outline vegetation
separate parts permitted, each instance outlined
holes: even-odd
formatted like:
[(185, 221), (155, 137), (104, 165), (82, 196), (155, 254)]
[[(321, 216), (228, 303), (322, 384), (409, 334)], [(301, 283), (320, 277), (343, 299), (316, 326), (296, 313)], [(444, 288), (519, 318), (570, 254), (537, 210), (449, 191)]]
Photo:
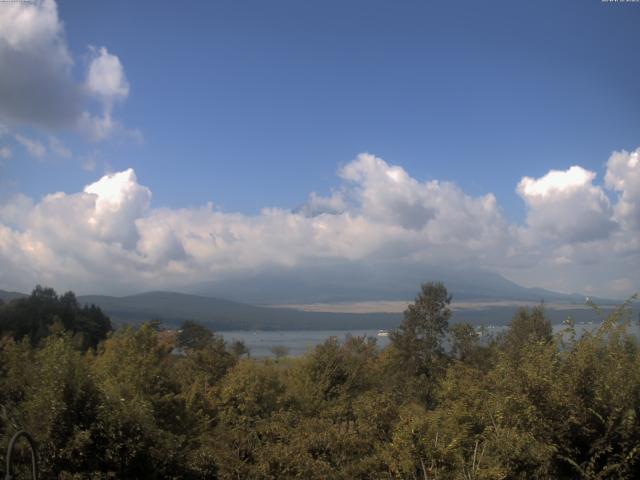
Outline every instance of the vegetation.
[(73, 292), (68, 292), (59, 297), (53, 289), (37, 286), (28, 297), (16, 299), (5, 304), (0, 303), (0, 335), (9, 335), (16, 339), (27, 338), (32, 346), (36, 346), (53, 331), (62, 329), (75, 335), (83, 350), (90, 347), (95, 348), (99, 342), (105, 339), (112, 328), (110, 320), (99, 308), (93, 305), (81, 307)]
[(480, 337), (472, 326), (461, 324), (450, 326), (449, 296), (443, 284), (425, 284), (386, 349), (380, 350), (372, 338), (348, 337), (342, 343), (333, 337), (298, 359), (281, 354), (277, 361), (250, 359), (243, 344), (227, 345), (220, 336), (188, 321), (179, 332), (164, 331), (156, 321), (137, 328), (125, 327), (100, 337), (94, 323), (107, 326), (91, 308), (74, 306), (71, 293), (58, 298), (52, 290), (38, 289), (28, 298), (0, 306), (0, 443), (1, 456), (12, 434), (21, 428), (32, 432), (39, 445), (43, 478), (80, 479), (134, 478), (219, 479), (571, 479), (640, 478), (640, 350), (637, 339), (628, 332), (630, 317), (627, 303), (608, 316), (595, 331), (578, 336), (570, 320), (562, 333), (554, 336), (542, 307), (518, 310), (507, 333), (495, 338)]

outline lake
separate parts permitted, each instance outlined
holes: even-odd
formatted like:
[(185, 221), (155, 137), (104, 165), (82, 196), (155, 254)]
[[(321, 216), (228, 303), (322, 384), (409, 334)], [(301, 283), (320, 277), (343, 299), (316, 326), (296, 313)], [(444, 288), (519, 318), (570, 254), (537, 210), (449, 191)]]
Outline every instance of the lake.
[(279, 331), (228, 331), (216, 332), (223, 336), (225, 341), (242, 340), (249, 349), (252, 357), (261, 358), (273, 356), (271, 348), (275, 346), (287, 347), (289, 356), (301, 356), (308, 350), (322, 343), (331, 337), (336, 337), (342, 342), (347, 335), (372, 337), (377, 339), (377, 344), (381, 347), (387, 346), (389, 342), (389, 337), (378, 336), (378, 330), (371, 330), (354, 330), (350, 331), (340, 330), (296, 331), (291, 330)]
[[(379, 347), (383, 348), (389, 344), (389, 336), (378, 336), (378, 330), (371, 329), (369, 330), (329, 330), (307, 331), (284, 330), (280, 331), (223, 331), (219, 332), (227, 342), (238, 340), (243, 341), (250, 351), (251, 356), (255, 358), (262, 358), (274, 356), (270, 349), (275, 346), (287, 347), (289, 356), (298, 356), (302, 355), (312, 348), (322, 343), (331, 337), (336, 337), (342, 342), (347, 335), (358, 336), (364, 336), (375, 338)], [(593, 323), (591, 324), (576, 324), (575, 328), (578, 335), (582, 333), (596, 328), (599, 324)], [(502, 326), (485, 327), (488, 334), (495, 335), (508, 327)], [(637, 322), (633, 322), (630, 331), (639, 337), (640, 333)], [(564, 324), (558, 324), (553, 326), (554, 333), (566, 328)]]

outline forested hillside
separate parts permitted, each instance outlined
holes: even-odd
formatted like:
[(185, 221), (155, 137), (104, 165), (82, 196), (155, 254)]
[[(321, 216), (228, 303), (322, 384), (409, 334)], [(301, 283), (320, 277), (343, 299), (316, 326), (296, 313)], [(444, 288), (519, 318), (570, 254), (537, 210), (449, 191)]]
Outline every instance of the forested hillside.
[[(631, 320), (626, 304), (607, 317), (595, 331), (577, 338), (570, 321), (563, 334), (554, 336), (542, 307), (517, 310), (507, 333), (495, 338), (480, 337), (469, 324), (450, 325), (450, 298), (444, 285), (428, 283), (407, 311), (401, 324), (391, 335), (391, 346), (381, 351), (373, 338), (330, 339), (302, 357), (255, 361), (239, 344), (227, 345), (219, 336), (190, 322), (179, 332), (166, 331), (156, 322), (117, 329), (96, 345), (86, 341), (78, 322), (37, 321), (37, 310), (28, 310), (24, 303), (8, 307), (33, 312), (32, 325), (42, 325), (42, 335), (4, 330), (0, 351), (0, 456), (13, 432), (26, 428), (38, 442), (44, 478), (81, 479), (132, 478), (219, 479), (573, 479), (636, 478), (640, 477), (640, 350), (637, 339), (626, 331)], [(41, 291), (47, 301), (72, 305), (76, 318), (84, 318), (68, 296), (56, 297)]]

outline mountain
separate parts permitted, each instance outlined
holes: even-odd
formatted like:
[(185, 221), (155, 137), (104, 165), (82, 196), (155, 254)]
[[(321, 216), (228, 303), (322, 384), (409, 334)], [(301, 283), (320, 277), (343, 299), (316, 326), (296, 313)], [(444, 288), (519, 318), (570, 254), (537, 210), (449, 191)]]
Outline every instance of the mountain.
[(97, 305), (117, 323), (138, 323), (155, 318), (161, 320), (164, 324), (176, 326), (184, 320), (193, 320), (204, 324), (215, 330), (265, 330), (368, 329), (391, 328), (397, 326), (401, 318), (401, 314), (377, 313), (359, 314), (312, 312), (305, 312), (293, 309), (263, 307), (209, 297), (171, 292), (148, 292), (142, 294), (120, 297), (97, 295), (78, 296), (78, 300), (82, 303)]
[(453, 296), (454, 301), (469, 300), (499, 300), (560, 302), (565, 303), (584, 303), (585, 296), (575, 294), (570, 295), (537, 288), (525, 288), (496, 273), (478, 269), (466, 269), (446, 267), (425, 267), (421, 265), (395, 264), (370, 266), (359, 263), (342, 262), (338, 264), (326, 264), (292, 270), (280, 268), (256, 274), (244, 274), (235, 278), (225, 278), (224, 282), (209, 282), (191, 286), (183, 292), (229, 299), (254, 304), (272, 305), (351, 302), (357, 301), (410, 300), (417, 294), (420, 284), (429, 281), (442, 281)]
[[(402, 313), (336, 313), (303, 311), (290, 308), (278, 308), (250, 305), (238, 302), (209, 297), (171, 292), (149, 292), (141, 294), (121, 297), (96, 295), (78, 296), (80, 303), (96, 304), (108, 314), (116, 324), (127, 323), (137, 324), (152, 319), (157, 319), (169, 326), (176, 326), (185, 320), (195, 320), (217, 331), (234, 330), (340, 330), (389, 329), (398, 326), (402, 318)], [(508, 324), (514, 315), (518, 301), (505, 305), (487, 303), (461, 309), (454, 308), (452, 322), (464, 321), (476, 325), (484, 324), (503, 325)], [(553, 323), (560, 323), (570, 315), (577, 321), (597, 321), (598, 317), (595, 312), (583, 305), (559, 304), (548, 304), (546, 309), (547, 315)], [(604, 313), (610, 312), (610, 307), (603, 307)]]
[[(139, 323), (156, 318), (168, 325), (177, 325), (186, 320), (198, 321), (216, 330), (275, 330), (388, 329), (398, 325), (402, 317), (401, 313), (335, 313), (297, 310), (292, 308), (275, 308), (276, 305), (325, 303), (332, 304), (389, 300), (411, 301), (417, 294), (421, 283), (428, 281), (442, 281), (453, 296), (455, 310), (452, 321), (465, 321), (475, 324), (507, 324), (512, 317), (517, 305), (545, 301), (548, 315), (555, 324), (570, 315), (578, 321), (596, 321), (596, 315), (584, 306), (584, 296), (565, 294), (537, 288), (525, 288), (495, 273), (477, 269), (462, 269), (395, 264), (370, 266), (342, 261), (333, 265), (323, 264), (301, 270), (273, 269), (268, 272), (227, 279), (223, 282), (194, 285), (182, 292), (150, 292), (121, 297), (101, 295), (89, 295), (77, 296), (81, 303), (98, 305), (117, 323)], [(0, 299), (6, 301), (24, 296), (20, 293), (0, 291)], [(593, 299), (601, 306), (613, 304), (610, 300)]]
[[(403, 316), (399, 313), (336, 313), (303, 311), (290, 308), (275, 308), (253, 305), (210, 297), (172, 292), (149, 292), (140, 294), (120, 297), (101, 295), (80, 295), (77, 300), (82, 304), (95, 304), (111, 317), (114, 324), (138, 324), (156, 318), (166, 325), (175, 327), (185, 320), (195, 320), (217, 331), (238, 330), (354, 330), (389, 329), (398, 326)], [(468, 306), (474, 302), (469, 302), (461, 309), (454, 303), (453, 322), (465, 321), (475, 325), (485, 324), (504, 325), (509, 323), (519, 303), (514, 301), (506, 305), (478, 302), (477, 306)], [(548, 316), (553, 323), (559, 323), (570, 315), (577, 321), (597, 321), (598, 317), (593, 311), (581, 305), (549, 303), (546, 310)], [(0, 291), (0, 297), (8, 301), (26, 296), (21, 293)], [(611, 309), (605, 306), (605, 313)]]
[(23, 293), (0, 290), (0, 300), (3, 302), (7, 302), (11, 301), (15, 299), (26, 297), (27, 295)]

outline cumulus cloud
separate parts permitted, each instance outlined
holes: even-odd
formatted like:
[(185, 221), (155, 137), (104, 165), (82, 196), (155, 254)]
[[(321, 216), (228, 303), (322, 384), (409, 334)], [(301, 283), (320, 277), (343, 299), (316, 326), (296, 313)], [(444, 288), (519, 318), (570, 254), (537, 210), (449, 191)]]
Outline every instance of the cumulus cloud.
[(118, 57), (112, 54), (104, 47), (98, 48), (90, 46), (91, 60), (89, 64), (85, 86), (86, 91), (101, 103), (102, 110), (100, 114), (94, 115), (87, 111), (83, 112), (80, 118), (80, 128), (88, 134), (93, 140), (104, 140), (116, 132), (121, 131), (127, 131), (113, 118), (112, 113), (115, 103), (127, 98), (129, 94), (129, 85), (122, 65)]
[(110, 104), (117, 100), (125, 99), (129, 93), (129, 85), (124, 72), (124, 69), (118, 57), (109, 53), (105, 47), (97, 48), (91, 46), (92, 58), (89, 66), (86, 83), (87, 90), (97, 97), (101, 98), (105, 103)]
[(0, 119), (11, 124), (20, 123), (33, 124), (48, 128), (59, 128), (69, 127), (73, 125), (80, 111), (81, 97), (79, 87), (72, 81), (71, 74), (73, 61), (65, 41), (63, 24), (58, 17), (57, 4), (52, 0), (44, 0), (40, 2), (10, 2), (3, 4), (0, 10), (0, 63), (3, 73), (0, 77)]
[(381, 159), (369, 154), (364, 154), (359, 156), (357, 160), (346, 165), (340, 172), (340, 177), (350, 183), (359, 202), (358, 206), (362, 214), (373, 220), (393, 224), (414, 230), (420, 230), (431, 220), (435, 217), (432, 199), (438, 193), (431, 191), (438, 188), (438, 183), (422, 185), (410, 176), (400, 166), (390, 166)]
[[(273, 267), (297, 268), (323, 260), (365, 262), (372, 259), (405, 262), (425, 261), (454, 256), (460, 258), (487, 257), (487, 245), (504, 242), (505, 223), (492, 195), (472, 198), (450, 183), (419, 183), (407, 174), (395, 177), (393, 192), (382, 179), (396, 174), (400, 169), (370, 155), (361, 155), (339, 172), (343, 181), (337, 193), (326, 198), (311, 194), (309, 204), (296, 211), (270, 208), (255, 216), (221, 212), (211, 205), (188, 209), (151, 209), (151, 190), (139, 184), (133, 170), (106, 175), (77, 194), (54, 193), (35, 203), (13, 200), (5, 205), (4, 226), (5, 263), (12, 248), (20, 250), (22, 256), (37, 252), (37, 258), (27, 264), (56, 277), (61, 275), (69, 285), (79, 282), (85, 287), (133, 283), (139, 288), (183, 284), (222, 278), (227, 275)], [(373, 201), (376, 196), (383, 196), (395, 206), (397, 217), (382, 205)], [(429, 210), (428, 218), (410, 222), (411, 212)], [(21, 224), (8, 221), (18, 217), (25, 219)]]
[(312, 217), (324, 214), (336, 214), (343, 213), (346, 209), (346, 204), (345, 200), (340, 192), (334, 192), (331, 196), (325, 197), (319, 195), (315, 192), (312, 191), (307, 202), (296, 210), (298, 212), (308, 217)]
[(575, 165), (564, 171), (552, 170), (542, 177), (537, 179), (525, 176), (518, 184), (517, 191), (527, 205), (527, 228), (523, 229), (524, 235), (530, 237), (531, 242), (537, 242), (540, 238), (555, 241), (560, 244), (593, 241), (608, 237), (617, 226), (612, 218), (612, 207), (602, 187), (594, 185), (596, 173)]
[(366, 267), (371, 275), (402, 277), (402, 268), (413, 271), (421, 265), (480, 267), (515, 274), (509, 276), (524, 283), (565, 290), (596, 288), (601, 292), (616, 294), (624, 287), (639, 282), (637, 266), (640, 255), (638, 236), (626, 235), (622, 222), (638, 214), (633, 180), (638, 168), (631, 154), (614, 155), (608, 165), (606, 184), (620, 193), (620, 200), (612, 205), (596, 181), (595, 173), (578, 167), (551, 172), (539, 178), (524, 177), (517, 187), (529, 210), (524, 226), (506, 222), (494, 195), (470, 196), (453, 183), (436, 181), (420, 182), (400, 167), (369, 154), (362, 154), (338, 171), (340, 183), (330, 196), (311, 194), (307, 203), (294, 211), (268, 207), (257, 215), (222, 212), (211, 204), (195, 208), (175, 209), (151, 207), (152, 192), (139, 182), (133, 169), (106, 175), (76, 194), (54, 193), (37, 202), (20, 195), (9, 200), (0, 209), (0, 267), (13, 288), (27, 288), (40, 281), (84, 291), (119, 292), (157, 288), (175, 288), (214, 280), (218, 281), (280, 269), (303, 272), (316, 265), (348, 265)]
[[(117, 132), (127, 132), (111, 115), (115, 101), (124, 100), (128, 96), (129, 88), (121, 61), (104, 47), (90, 47), (90, 60), (87, 69), (85, 82), (74, 79), (75, 62), (66, 42), (63, 23), (59, 17), (56, 0), (42, 0), (35, 2), (5, 2), (0, 10), (0, 64), (2, 71), (0, 78), (0, 120), (14, 129), (25, 125), (51, 131), (66, 129), (78, 130), (87, 133), (92, 139), (102, 140)], [(100, 105), (100, 111), (93, 114), (88, 106), (97, 100)]]
[(25, 213), (30, 211), (33, 207), (33, 201), (28, 197), (22, 194), (13, 195), (6, 203), (0, 205), (0, 224), (13, 227), (22, 226), (22, 222), (24, 218)]
[(619, 200), (615, 208), (616, 219), (631, 230), (640, 231), (640, 147), (632, 152), (622, 151), (613, 153), (610, 157), (607, 163), (607, 172), (605, 178), (606, 185), (612, 189), (619, 193)]
[(135, 220), (141, 217), (149, 205), (151, 198), (151, 193), (149, 189), (138, 184), (136, 175), (132, 168), (122, 172), (106, 175), (96, 182), (85, 187), (84, 192), (96, 197), (93, 207), (86, 220), (96, 236), (102, 240), (109, 242), (118, 242), (126, 248), (130, 248), (135, 245), (139, 236), (135, 224)]

